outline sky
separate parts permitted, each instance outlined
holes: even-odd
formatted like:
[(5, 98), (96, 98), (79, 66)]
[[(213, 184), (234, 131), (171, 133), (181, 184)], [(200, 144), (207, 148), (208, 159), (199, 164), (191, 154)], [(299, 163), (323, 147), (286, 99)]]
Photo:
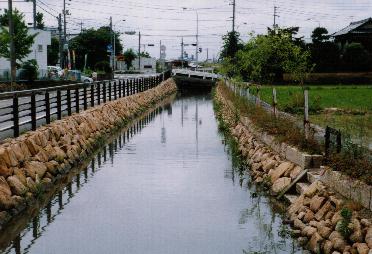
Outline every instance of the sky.
[[(206, 60), (208, 51), (210, 59), (217, 58), (222, 44), (222, 36), (232, 29), (232, 0), (160, 0), (154, 1), (142, 0), (66, 0), (67, 8), (71, 14), (67, 17), (68, 24), (67, 29), (68, 33), (75, 34), (80, 33), (81, 25), (84, 29), (108, 25), (111, 15), (115, 25), (114, 30), (123, 33), (120, 38), (125, 48), (138, 49), (138, 31), (142, 33), (142, 51), (146, 50), (154, 57), (159, 57), (160, 40), (166, 47), (167, 60), (177, 58), (181, 55), (181, 41), (183, 36), (185, 44), (195, 43), (195, 38), (197, 26), (196, 18), (198, 12), (199, 20), (199, 45), (202, 49), (199, 60)], [(312, 30), (320, 25), (327, 28), (330, 33), (336, 32), (346, 26), (351, 22), (367, 18), (372, 16), (372, 0), (236, 0), (236, 30), (240, 32), (243, 41), (247, 41), (251, 32), (258, 34), (266, 33), (268, 27), (273, 25), (274, 6), (277, 6), (277, 24), (284, 27), (293, 26), (300, 26), (300, 34), (308, 41)], [(63, 10), (63, 0), (37, 0), (38, 11), (44, 13), (47, 26), (56, 27), (58, 23), (55, 17)], [(32, 3), (20, 0), (14, 0), (13, 6), (25, 12), (26, 22), (32, 22)], [(195, 47), (189, 45), (184, 49), (190, 56), (195, 53)], [(7, 1), (0, 0), (0, 9), (7, 8)], [(124, 31), (135, 31), (137, 35), (125, 35)], [(148, 44), (155, 44), (150, 48)]]

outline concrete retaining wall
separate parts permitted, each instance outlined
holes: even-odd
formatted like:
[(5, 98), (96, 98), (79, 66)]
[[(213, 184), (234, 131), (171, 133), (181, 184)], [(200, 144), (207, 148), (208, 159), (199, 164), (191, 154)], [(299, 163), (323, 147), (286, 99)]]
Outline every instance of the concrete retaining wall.
[(39, 128), (37, 131), (29, 132), (17, 138), (5, 140), (0, 146), (0, 226), (6, 222), (11, 216), (20, 212), (30, 203), (41, 195), (44, 190), (61, 176), (69, 171), (71, 167), (83, 160), (99, 145), (106, 136), (162, 99), (176, 92), (177, 88), (173, 79), (169, 79), (157, 87), (135, 95), (109, 102), (63, 119)]

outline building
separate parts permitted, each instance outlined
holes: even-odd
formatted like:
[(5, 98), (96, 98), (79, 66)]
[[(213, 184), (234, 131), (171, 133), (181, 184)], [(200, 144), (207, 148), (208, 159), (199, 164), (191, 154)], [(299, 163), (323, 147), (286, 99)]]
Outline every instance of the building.
[(341, 43), (342, 47), (346, 44), (354, 42), (359, 43), (361, 43), (368, 51), (372, 52), (372, 18), (367, 18), (369, 19), (366, 19), (355, 22), (350, 23), (350, 25), (337, 32), (332, 35), (332, 37), (334, 37), (336, 43)]
[[(34, 40), (34, 43), (31, 48), (31, 53), (25, 58), (21, 61), (27, 61), (33, 59), (37, 61), (39, 68), (39, 78), (46, 77), (47, 75), (47, 49), (50, 44), (51, 46), (51, 32), (37, 29), (29, 28), (29, 34), (37, 34)], [(0, 56), (0, 79), (9, 79), (10, 67), (10, 63), (8, 59), (2, 58)]]
[[(139, 71), (143, 73), (155, 73), (156, 71), (156, 58), (149, 58), (141, 57), (141, 67)], [(117, 61), (116, 63), (117, 67), (116, 65), (117, 70), (122, 71), (126, 71), (127, 69), (127, 67), (124, 61)], [(139, 59), (137, 58), (133, 60), (131, 70), (136, 71), (138, 71), (139, 63)]]

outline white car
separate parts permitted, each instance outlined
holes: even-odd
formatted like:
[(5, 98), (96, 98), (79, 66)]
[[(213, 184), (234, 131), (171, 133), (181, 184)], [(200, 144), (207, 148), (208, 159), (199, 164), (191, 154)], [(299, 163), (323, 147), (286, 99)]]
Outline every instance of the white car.
[(85, 84), (92, 84), (93, 83), (93, 79), (89, 77), (82, 75), (81, 76), (81, 82), (83, 82)]

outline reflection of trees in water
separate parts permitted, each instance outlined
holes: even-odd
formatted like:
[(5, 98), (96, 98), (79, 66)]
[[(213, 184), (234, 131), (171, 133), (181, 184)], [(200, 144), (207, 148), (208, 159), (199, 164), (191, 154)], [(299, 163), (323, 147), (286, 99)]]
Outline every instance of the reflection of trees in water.
[(248, 179), (246, 186), (251, 195), (249, 206), (250, 207), (240, 212), (239, 224), (244, 225), (251, 223), (255, 224), (254, 230), (255, 229), (259, 230), (252, 233), (251, 239), (248, 244), (248, 248), (242, 251), (242, 253), (256, 254), (267, 253), (296, 253), (298, 250), (293, 240), (289, 236), (287, 226), (283, 224), (278, 216), (275, 212), (277, 209), (273, 205), (268, 198), (264, 197), (264, 192), (257, 195), (255, 186), (246, 174), (246, 170), (248, 166), (241, 156), (238, 150), (238, 143), (232, 138), (220, 133), (225, 145), (225, 150), (231, 160), (232, 168), (225, 171), (225, 178), (232, 178), (233, 184), (238, 178), (241, 187), (243, 187), (244, 180)]
[[(142, 129), (160, 113), (159, 109), (156, 110), (135, 123), (126, 131), (122, 133), (99, 151), (86, 165), (90, 164), (89, 167), (83, 166), (79, 172), (75, 175), (71, 174), (67, 183), (57, 188), (55, 194), (50, 193), (50, 195), (55, 195), (49, 200), (45, 200), (40, 209), (35, 208), (37, 207), (30, 208), (32, 211), (30, 215), (28, 211), (25, 212), (25, 216), (18, 220), (24, 223), (23, 225), (19, 223), (6, 229), (1, 233), (9, 236), (8, 242), (3, 244), (9, 245), (2, 251), (0, 248), (0, 253), (8, 254), (13, 253), (20, 254), (29, 252), (31, 248), (42, 235), (50, 224), (54, 222), (57, 216), (62, 213), (64, 209), (71, 201), (73, 197), (79, 193), (79, 192), (100, 169), (107, 160), (107, 154), (110, 158), (110, 163), (113, 163), (116, 152), (120, 149), (127, 148), (122, 145), (128, 143), (130, 138)], [(80, 181), (82, 177), (85, 181)]]

